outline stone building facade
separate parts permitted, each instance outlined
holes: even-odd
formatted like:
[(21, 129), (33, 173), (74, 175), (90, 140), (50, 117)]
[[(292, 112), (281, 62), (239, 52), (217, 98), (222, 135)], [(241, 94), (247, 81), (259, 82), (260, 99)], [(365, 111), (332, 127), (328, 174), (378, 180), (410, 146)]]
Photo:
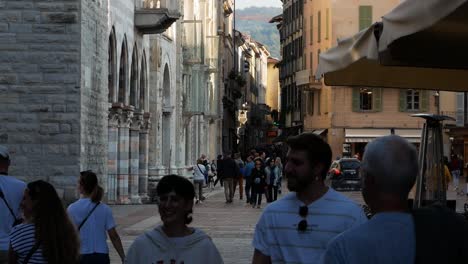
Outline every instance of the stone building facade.
[[(209, 153), (206, 134), (217, 139), (216, 144), (221, 145), (221, 136), (211, 134), (222, 130), (219, 118), (221, 89), (215, 70), (203, 68), (206, 80), (200, 90), (205, 93), (200, 102), (209, 106), (200, 119), (187, 121), (187, 113), (184, 103), (200, 99), (186, 93), (183, 75), (184, 68), (183, 29), (184, 6), (196, 1), (154, 0), (93, 0), (17, 2), (13, 0), (4, 0), (0, 4), (0, 142), (12, 150), (11, 174), (27, 180), (46, 179), (55, 185), (67, 201), (77, 197), (76, 182), (80, 171), (91, 169), (99, 175), (101, 185), (105, 187), (107, 201), (113, 203), (140, 203), (148, 200), (155, 183), (161, 176), (172, 173), (190, 176), (187, 169), (202, 152)], [(217, 66), (221, 61), (216, 57), (218, 50), (210, 45), (211, 58), (216, 60), (206, 62)], [(223, 18), (222, 7), (211, 0), (214, 12)], [(205, 24), (211, 35), (218, 24)]]

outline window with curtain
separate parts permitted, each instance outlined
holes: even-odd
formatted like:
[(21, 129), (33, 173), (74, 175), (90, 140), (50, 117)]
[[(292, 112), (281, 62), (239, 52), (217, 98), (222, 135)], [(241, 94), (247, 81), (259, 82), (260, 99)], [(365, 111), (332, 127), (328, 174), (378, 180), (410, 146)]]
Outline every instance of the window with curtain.
[(416, 90), (410, 89), (406, 90), (402, 89), (403, 90), (399, 90), (400, 95), (399, 96), (399, 111), (402, 112), (420, 111), (423, 112), (429, 111), (429, 91), (425, 90)]
[(410, 89), (406, 91), (406, 110), (411, 111), (415, 111), (420, 109), (420, 100), (419, 91)]

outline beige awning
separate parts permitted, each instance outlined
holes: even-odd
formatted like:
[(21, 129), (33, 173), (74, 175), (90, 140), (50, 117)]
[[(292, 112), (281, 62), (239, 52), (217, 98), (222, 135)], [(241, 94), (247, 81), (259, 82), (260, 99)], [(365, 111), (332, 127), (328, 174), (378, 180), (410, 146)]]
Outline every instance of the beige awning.
[[(365, 143), (370, 142), (375, 139), (381, 137), (386, 136), (391, 134), (391, 129), (367, 128), (369, 129), (345, 129), (345, 142), (350, 143)], [(395, 134), (400, 136), (406, 139), (410, 142), (415, 143), (419, 143), (421, 136), (421, 129), (395, 129)]]
[[(407, 0), (383, 17), (381, 23), (377, 23), (349, 38), (339, 41), (337, 46), (320, 55), (316, 78), (324, 77), (324, 84), (332, 86), (367, 86), (372, 87), (405, 88), (456, 91), (468, 91), (468, 59), (460, 60), (466, 53), (466, 48), (456, 56), (446, 58), (441, 55), (446, 54), (448, 47), (457, 47), (468, 41), (468, 16), (457, 16), (453, 18), (452, 12), (461, 12), (468, 8), (468, 0), (456, 0), (452, 1), (440, 0)], [(418, 60), (410, 55), (409, 48), (414, 51), (421, 47), (431, 46), (438, 51), (439, 57), (429, 53), (422, 59)], [(432, 35), (439, 37), (445, 34), (452, 36), (451, 43), (433, 42), (428, 40), (422, 43), (416, 40)], [(393, 53), (402, 55), (398, 61), (391, 57)], [(422, 29), (425, 36), (418, 38), (418, 34)], [(405, 39), (407, 35), (417, 36), (413, 39)], [(405, 64), (400, 62), (405, 58), (409, 58)], [(398, 44), (398, 50), (391, 50)], [(451, 60), (455, 65), (447, 65)], [(443, 23), (439, 20), (446, 17)], [(425, 67), (432, 64), (433, 68)], [(453, 24), (448, 22), (458, 22)]]

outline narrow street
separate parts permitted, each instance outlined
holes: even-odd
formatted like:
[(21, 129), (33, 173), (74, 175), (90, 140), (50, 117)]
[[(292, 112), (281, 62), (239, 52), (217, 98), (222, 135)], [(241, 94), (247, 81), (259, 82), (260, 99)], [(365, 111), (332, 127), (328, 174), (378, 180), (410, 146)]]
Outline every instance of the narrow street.
[[(206, 194), (207, 199), (203, 203), (194, 206), (194, 220), (191, 226), (200, 228), (209, 234), (212, 238), (223, 258), (226, 264), (231, 264), (238, 263), (245, 264), (251, 262), (253, 251), (251, 244), (255, 225), (262, 211), (262, 209), (255, 209), (247, 205), (244, 200), (240, 200), (237, 192), (233, 204), (226, 204), (223, 191), (221, 187), (217, 186), (214, 190)], [(125, 250), (125, 252), (137, 236), (161, 223), (156, 204), (148, 205), (115, 205), (111, 206)], [(451, 185), (448, 194), (448, 199), (457, 199), (457, 211), (462, 211), (466, 195), (462, 196), (455, 193)], [(360, 192), (344, 192), (342, 193), (359, 203), (362, 204), (363, 200)], [(111, 263), (120, 263), (119, 258), (117, 254), (109, 241), (108, 242), (111, 253)], [(464, 181), (460, 181), (460, 186), (466, 187)], [(266, 205), (263, 199), (262, 204), (263, 209)], [(204, 192), (208, 191), (205, 187)]]

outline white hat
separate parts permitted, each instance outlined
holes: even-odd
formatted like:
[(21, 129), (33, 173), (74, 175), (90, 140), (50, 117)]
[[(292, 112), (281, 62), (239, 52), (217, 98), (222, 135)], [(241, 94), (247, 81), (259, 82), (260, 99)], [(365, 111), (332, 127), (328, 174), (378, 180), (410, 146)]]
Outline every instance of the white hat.
[(9, 153), (8, 148), (2, 145), (0, 145), (0, 156), (4, 157), (5, 158), (9, 158)]

